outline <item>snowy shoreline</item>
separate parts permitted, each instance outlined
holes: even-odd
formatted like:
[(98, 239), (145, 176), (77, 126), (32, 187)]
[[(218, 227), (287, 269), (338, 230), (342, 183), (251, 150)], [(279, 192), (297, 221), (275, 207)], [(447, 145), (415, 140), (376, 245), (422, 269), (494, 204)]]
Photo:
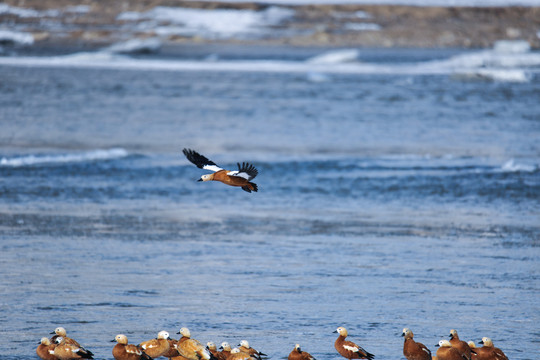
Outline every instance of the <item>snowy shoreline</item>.
[[(135, 39), (148, 41), (147, 52), (159, 51), (159, 44), (207, 44), (282, 45), (300, 47), (320, 46), (325, 47), (369, 47), (392, 48), (404, 47), (417, 48), (491, 48), (498, 40), (518, 40), (528, 42), (532, 49), (540, 49), (540, 0), (506, 1), (495, 0), (484, 2), (470, 1), (468, 6), (461, 0), (446, 2), (447, 6), (439, 6), (439, 0), (428, 2), (429, 6), (416, 6), (417, 0), (400, 1), (380, 0), (374, 5), (368, 5), (361, 1), (342, 1), (346, 4), (310, 3), (291, 0), (278, 0), (263, 3), (251, 2), (192, 1), (182, 2), (182, 6), (172, 6), (165, 0), (154, 1), (151, 5), (141, 0), (109, 4), (94, 2), (76, 6), (69, 0), (27, 0), (22, 8), (16, 0), (7, 0), (0, 8), (0, 46), (48, 48), (74, 47), (81, 49), (100, 48)], [(489, 6), (504, 3), (512, 6)]]

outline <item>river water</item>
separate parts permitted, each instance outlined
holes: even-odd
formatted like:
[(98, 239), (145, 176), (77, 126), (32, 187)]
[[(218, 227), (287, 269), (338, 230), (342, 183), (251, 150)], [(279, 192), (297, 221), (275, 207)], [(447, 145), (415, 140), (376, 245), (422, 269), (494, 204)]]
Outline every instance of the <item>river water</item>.
[[(460, 51), (362, 50), (357, 63), (324, 61), (304, 52), (282, 49), (269, 61), (257, 62), (233, 51), (210, 55), (204, 61), (149, 57), (59, 58), (7, 57), (0, 59), (0, 254), (0, 349), (3, 359), (34, 359), (37, 342), (59, 325), (101, 359), (112, 359), (112, 338), (124, 332), (132, 344), (155, 337), (161, 329), (174, 334), (185, 325), (199, 341), (229, 342), (235, 346), (242, 338), (274, 359), (284, 359), (297, 343), (318, 359), (340, 359), (333, 346), (337, 326), (346, 326), (351, 339), (381, 359), (403, 359), (401, 329), (408, 326), (435, 354), (435, 345), (455, 328), (464, 340), (478, 341), (486, 335), (512, 359), (538, 359), (539, 330), (540, 160), (540, 79), (535, 70), (523, 72), (522, 68), (457, 70), (454, 64), (486, 54)], [(235, 169), (237, 162), (249, 162), (259, 169), (257, 194), (219, 184), (195, 181), (205, 172), (187, 161), (180, 150), (192, 147), (224, 168)]]

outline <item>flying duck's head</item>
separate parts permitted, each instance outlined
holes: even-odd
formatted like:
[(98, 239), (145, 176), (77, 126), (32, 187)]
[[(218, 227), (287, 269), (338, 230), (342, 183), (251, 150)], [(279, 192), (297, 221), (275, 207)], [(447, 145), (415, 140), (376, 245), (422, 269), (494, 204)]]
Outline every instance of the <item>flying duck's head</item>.
[(214, 174), (204, 174), (206, 175), (202, 175), (201, 178), (197, 181), (209, 181), (213, 180), (214, 176)]

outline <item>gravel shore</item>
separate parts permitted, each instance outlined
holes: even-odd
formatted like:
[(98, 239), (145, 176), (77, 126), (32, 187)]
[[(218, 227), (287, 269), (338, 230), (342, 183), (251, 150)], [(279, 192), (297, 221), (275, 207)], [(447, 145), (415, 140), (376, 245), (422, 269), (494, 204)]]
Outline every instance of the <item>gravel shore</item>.
[(432, 7), (373, 5), (327, 5), (281, 6), (295, 14), (277, 24), (273, 24), (265, 36), (216, 38), (194, 35), (170, 34), (156, 34), (155, 29), (137, 27), (138, 21), (124, 19), (119, 15), (127, 12), (146, 13), (159, 6), (204, 9), (238, 9), (256, 11), (263, 11), (271, 6), (258, 3), (235, 3), (159, 0), (125, 0), (119, 1), (97, 0), (81, 0), (74, 5), (73, 0), (3, 0), (6, 7), (30, 10), (23, 16), (13, 12), (0, 12), (0, 28), (19, 30), (33, 34), (35, 46), (43, 48), (62, 45), (83, 48), (101, 47), (132, 38), (149, 38), (159, 36), (161, 40), (170, 45), (179, 44), (202, 44), (211, 43), (275, 45), (341, 47), (474, 48), (489, 48), (498, 40), (526, 40), (534, 50), (540, 48), (540, 7)]

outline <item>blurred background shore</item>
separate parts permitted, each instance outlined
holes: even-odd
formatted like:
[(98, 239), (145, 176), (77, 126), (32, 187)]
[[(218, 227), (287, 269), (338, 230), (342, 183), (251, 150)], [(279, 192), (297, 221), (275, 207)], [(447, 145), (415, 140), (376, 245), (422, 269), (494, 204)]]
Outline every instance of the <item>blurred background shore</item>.
[[(521, 40), (533, 49), (540, 49), (540, 5), (531, 0), (502, 6), (503, 2), (478, 2), (489, 6), (478, 6), (471, 0), (472, 6), (462, 6), (464, 2), (452, 2), (458, 6), (416, 6), (414, 1), (397, 1), (394, 5), (375, 1), (367, 5), (361, 1), (345, 4), (277, 2), (262, 3), (248, 2), (145, 0), (106, 1), (92, 0), (5, 0), (0, 6), (0, 42), (4, 55), (14, 48), (39, 52), (49, 49), (94, 49), (135, 39), (146, 41), (140, 50), (150, 52), (162, 47), (190, 44), (229, 44), (275, 46), (316, 47), (450, 48), (491, 48), (498, 40)], [(427, 4), (440, 4), (435, 0)]]

